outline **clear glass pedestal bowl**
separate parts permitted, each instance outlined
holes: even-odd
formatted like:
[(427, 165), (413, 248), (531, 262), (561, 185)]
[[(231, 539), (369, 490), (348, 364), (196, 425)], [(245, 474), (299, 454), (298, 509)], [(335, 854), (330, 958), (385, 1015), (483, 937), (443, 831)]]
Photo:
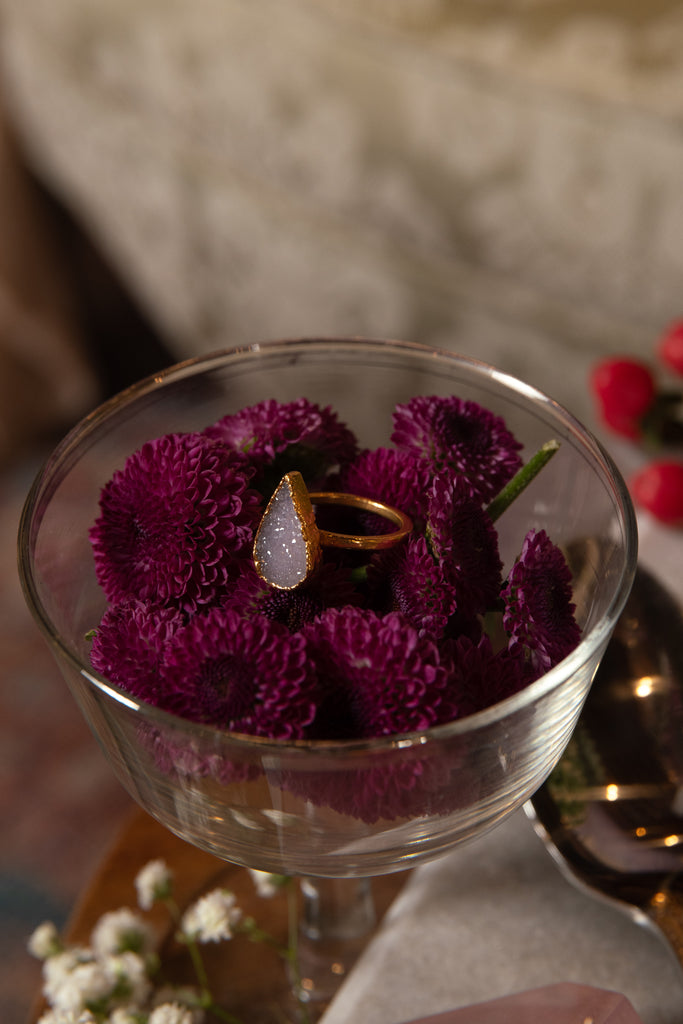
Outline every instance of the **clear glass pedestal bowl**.
[[(407, 343), (338, 339), (309, 339), (249, 346), (182, 363), (121, 393), (88, 416), (57, 447), (34, 483), (23, 512), (19, 543), (20, 572), (28, 604), (49, 642), (72, 693), (122, 784), (143, 808), (177, 835), (225, 860), (266, 871), (307, 878), (304, 890), (317, 922), (308, 930), (318, 938), (364, 931), (371, 913), (366, 890), (351, 882), (344, 920), (320, 920), (324, 879), (363, 879), (420, 864), (494, 827), (531, 796), (556, 764), (569, 738), (633, 578), (637, 545), (634, 515), (624, 483), (601, 445), (567, 411), (533, 388), (477, 361)], [(475, 401), (503, 417), (528, 457), (552, 437), (562, 442), (559, 452), (496, 524), (506, 569), (513, 563), (528, 528), (545, 529), (555, 543), (580, 555), (574, 596), (583, 639), (568, 657), (523, 691), (483, 711), (427, 731), (372, 740), (283, 742), (232, 734), (181, 719), (136, 700), (92, 670), (87, 635), (99, 622), (106, 602), (96, 579), (88, 533), (97, 516), (100, 489), (142, 443), (167, 433), (202, 429), (222, 416), (265, 399), (289, 401), (303, 397), (334, 408), (367, 448), (389, 444), (392, 407), (417, 395), (452, 395)]]

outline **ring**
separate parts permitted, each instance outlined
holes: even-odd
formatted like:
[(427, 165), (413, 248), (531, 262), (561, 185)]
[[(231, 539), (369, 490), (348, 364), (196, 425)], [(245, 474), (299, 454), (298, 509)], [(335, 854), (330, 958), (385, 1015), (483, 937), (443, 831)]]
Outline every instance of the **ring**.
[[(402, 542), (413, 528), (411, 519), (398, 509), (379, 501), (358, 495), (339, 492), (308, 492), (301, 474), (295, 470), (284, 476), (269, 502), (255, 536), (253, 554), (256, 571), (265, 582), (278, 589), (289, 590), (296, 588), (315, 571), (321, 559), (323, 546), (357, 550), (376, 550), (388, 548)], [(374, 513), (390, 521), (397, 529), (387, 534), (357, 535), (317, 529), (313, 505), (339, 505)]]

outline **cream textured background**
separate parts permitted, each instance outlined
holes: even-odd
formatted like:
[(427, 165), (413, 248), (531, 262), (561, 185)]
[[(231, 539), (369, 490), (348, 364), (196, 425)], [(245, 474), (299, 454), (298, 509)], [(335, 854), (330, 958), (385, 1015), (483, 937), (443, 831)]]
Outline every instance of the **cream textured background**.
[(267, 337), (345, 333), (401, 337), (440, 344), (482, 357), (537, 383), (585, 415), (584, 372), (598, 351), (644, 351), (665, 322), (683, 313), (683, 5), (669, 1), (565, 0), (199, 0), (1, 0), (3, 57), (11, 107), (33, 161), (95, 236), (180, 356)]

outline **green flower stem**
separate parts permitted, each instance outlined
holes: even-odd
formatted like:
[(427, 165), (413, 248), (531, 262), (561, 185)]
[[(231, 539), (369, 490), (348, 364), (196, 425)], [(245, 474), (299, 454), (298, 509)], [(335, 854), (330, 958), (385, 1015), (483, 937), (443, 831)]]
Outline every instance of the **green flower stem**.
[[(235, 932), (243, 934), (251, 941), (259, 943), (274, 949), (282, 959), (290, 963), (293, 986), (299, 991), (301, 981), (298, 964), (297, 946), (298, 938), (298, 913), (297, 890), (291, 879), (287, 879), (288, 923), (288, 943), (285, 947), (266, 931), (260, 928), (253, 918), (247, 918), (237, 925)], [(178, 931), (177, 939), (185, 945), (192, 961), (198, 985), (201, 991), (200, 1004), (204, 1009), (227, 1024), (244, 1024), (240, 1019), (216, 1003), (211, 993), (209, 980), (198, 943), (195, 939), (180, 930), (181, 912), (172, 897), (168, 896), (162, 899)], [(300, 1024), (309, 1024), (310, 1019), (307, 1005), (300, 1003)]]
[(528, 461), (502, 489), (487, 507), (487, 513), (492, 522), (496, 521), (500, 516), (529, 484), (560, 448), (560, 443), (554, 439), (545, 443)]
[(178, 937), (186, 946), (190, 955), (201, 992), (201, 1007), (228, 1024), (243, 1024), (242, 1020), (229, 1012), (215, 1002), (211, 993), (209, 980), (198, 944), (194, 939), (181, 933)]
[[(290, 980), (292, 987), (296, 993), (301, 993), (301, 978), (298, 957), (298, 889), (293, 879), (288, 878), (285, 885), (287, 898), (288, 924), (288, 944), (284, 946), (268, 933), (259, 927), (253, 918), (248, 918), (236, 929), (248, 937), (250, 941), (257, 942), (274, 949), (289, 966), (290, 972)], [(298, 997), (300, 1015), (299, 1020), (300, 1024), (310, 1024), (310, 1017), (307, 1005)]]
[[(185, 945), (190, 955), (199, 987), (201, 991), (201, 1007), (228, 1024), (243, 1024), (242, 1020), (215, 1003), (211, 993), (209, 980), (198, 943), (190, 936), (178, 931), (177, 939)], [(165, 896), (162, 901), (165, 905), (174, 924), (179, 930), (182, 915), (176, 901), (170, 896)]]
[(299, 1003), (301, 1024), (309, 1024), (310, 1018), (307, 1005), (301, 999), (301, 977), (299, 965), (298, 946), (298, 888), (294, 883), (287, 886), (288, 916), (288, 952), (291, 965), (292, 981)]
[(198, 983), (203, 995), (212, 1002), (210, 991), (208, 975), (197, 942), (189, 936), (183, 935), (182, 940), (185, 944), (191, 957)]
[(291, 954), (289, 949), (281, 944), (279, 941), (263, 929), (259, 927), (253, 918), (249, 917), (235, 926), (235, 932), (245, 935), (252, 942), (262, 944), (274, 950), (281, 957), (286, 960), (291, 959)]
[(239, 1018), (230, 1013), (220, 1006), (210, 1001), (210, 1004), (206, 1007), (213, 1016), (217, 1017), (226, 1022), (226, 1024), (244, 1024), (244, 1022)]
[(368, 565), (363, 565), (352, 568), (349, 575), (351, 580), (355, 585), (359, 586), (365, 583), (367, 579)]

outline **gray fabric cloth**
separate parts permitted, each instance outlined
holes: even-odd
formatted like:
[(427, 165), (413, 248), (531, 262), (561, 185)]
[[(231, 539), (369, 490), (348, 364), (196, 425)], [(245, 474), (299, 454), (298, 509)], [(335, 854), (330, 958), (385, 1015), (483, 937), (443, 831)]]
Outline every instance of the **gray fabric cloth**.
[(554, 983), (572, 981), (618, 992), (626, 996), (646, 1024), (679, 1024), (683, 1016), (683, 972), (659, 936), (639, 925), (618, 910), (578, 891), (562, 876), (521, 810), (496, 830), (432, 864), (418, 869), (392, 908), (380, 932), (323, 1017), (323, 1024), (342, 1024), (362, 1020), (364, 1024), (393, 1024)]

